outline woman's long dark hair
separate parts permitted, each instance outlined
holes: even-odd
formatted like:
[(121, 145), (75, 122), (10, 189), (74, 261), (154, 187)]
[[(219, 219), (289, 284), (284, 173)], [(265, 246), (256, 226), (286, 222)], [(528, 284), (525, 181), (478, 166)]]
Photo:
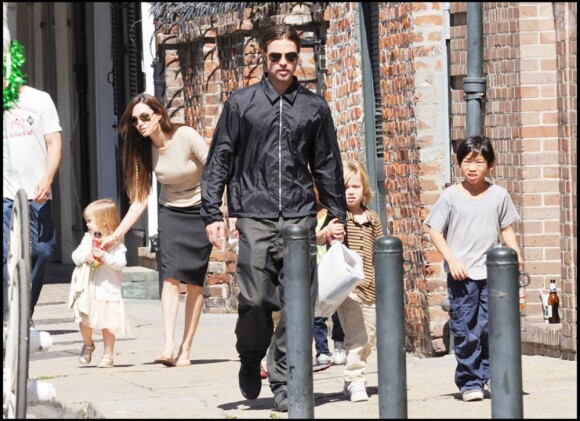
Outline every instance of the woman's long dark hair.
[(162, 131), (166, 134), (172, 135), (182, 124), (175, 124), (170, 121), (166, 107), (155, 97), (146, 93), (141, 93), (131, 99), (126, 108), (121, 118), (119, 131), (124, 142), (123, 147), (123, 158), (124, 180), (127, 193), (131, 201), (145, 201), (150, 191), (152, 184), (152, 169), (151, 139), (142, 137), (136, 127), (131, 124), (132, 113), (135, 106), (140, 103), (144, 103), (160, 116), (159, 123)]

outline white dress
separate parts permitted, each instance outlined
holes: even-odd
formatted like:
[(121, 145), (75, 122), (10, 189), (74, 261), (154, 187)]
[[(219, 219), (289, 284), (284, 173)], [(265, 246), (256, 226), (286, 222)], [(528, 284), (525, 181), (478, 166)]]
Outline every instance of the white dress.
[[(91, 273), (88, 290), (88, 314), (80, 312), (83, 324), (94, 329), (107, 329), (116, 336), (125, 336), (129, 334), (129, 328), (122, 295), (122, 287), (123, 275), (122, 270), (126, 265), (126, 254), (127, 250), (124, 244), (120, 244), (104, 254), (100, 266), (90, 269)], [(77, 248), (72, 254), (72, 259), (77, 266), (86, 264), (85, 260), (92, 248), (92, 236), (87, 232)]]

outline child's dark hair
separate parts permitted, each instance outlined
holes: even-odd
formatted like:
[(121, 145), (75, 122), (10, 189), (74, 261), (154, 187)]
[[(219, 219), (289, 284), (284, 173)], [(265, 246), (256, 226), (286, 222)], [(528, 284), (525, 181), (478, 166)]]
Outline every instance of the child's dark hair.
[(484, 157), (489, 167), (495, 163), (495, 155), (493, 147), (489, 139), (484, 136), (474, 135), (466, 138), (458, 147), (456, 152), (458, 165), (460, 165), (466, 156), (473, 152), (475, 156), (480, 154)]

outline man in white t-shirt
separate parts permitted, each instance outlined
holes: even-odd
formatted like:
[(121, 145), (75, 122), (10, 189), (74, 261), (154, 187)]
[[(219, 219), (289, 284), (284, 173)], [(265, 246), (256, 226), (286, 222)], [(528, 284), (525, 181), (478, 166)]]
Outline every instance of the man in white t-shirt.
[(3, 238), (3, 309), (6, 310), (8, 240), (12, 208), (17, 191), (22, 188), (26, 192), (29, 203), (31, 255), (31, 316), (40, 295), (45, 275), (56, 241), (52, 212), (52, 197), (51, 188), (62, 157), (62, 130), (55, 105), (48, 93), (26, 86), (21, 86), (17, 100), (14, 106), (3, 112), (3, 229), (5, 234)]

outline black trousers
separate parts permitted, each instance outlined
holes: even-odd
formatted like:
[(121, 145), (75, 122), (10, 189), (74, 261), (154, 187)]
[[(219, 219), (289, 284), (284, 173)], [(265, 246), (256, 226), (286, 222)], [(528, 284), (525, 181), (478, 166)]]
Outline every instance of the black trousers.
[[(311, 308), (313, 312), (318, 288), (316, 265), (316, 242), (315, 235), (316, 217), (303, 217), (301, 218), (256, 219), (246, 218), (238, 218), (236, 226), (239, 232), (239, 251), (236, 275), (240, 290), (239, 294), (238, 315), (235, 332), (237, 340), (236, 347), (242, 364), (254, 365), (259, 364), (268, 351), (268, 376), (271, 390), (275, 393), (280, 390), (285, 390), (287, 382), (286, 333), (287, 320), (284, 303), (284, 254), (283, 231), (289, 224), (298, 224), (308, 229), (312, 253), (310, 253), (311, 295)], [(280, 311), (280, 319), (275, 332), (272, 317), (272, 311)]]

